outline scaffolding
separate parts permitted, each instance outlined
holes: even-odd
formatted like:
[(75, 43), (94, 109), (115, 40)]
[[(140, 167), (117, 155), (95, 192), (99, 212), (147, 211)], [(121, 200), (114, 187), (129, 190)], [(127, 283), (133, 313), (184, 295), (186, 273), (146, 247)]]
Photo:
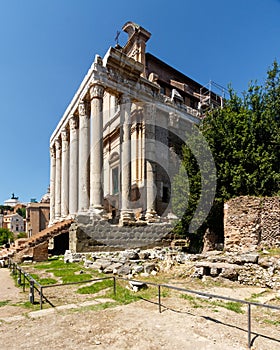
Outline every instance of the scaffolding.
[(200, 88), (200, 99), (199, 103), (198, 108), (201, 114), (202, 115), (203, 115), (208, 111), (215, 108), (223, 108), (223, 105), (226, 94), (228, 94), (228, 90), (222, 86), (210, 80), (207, 84)]

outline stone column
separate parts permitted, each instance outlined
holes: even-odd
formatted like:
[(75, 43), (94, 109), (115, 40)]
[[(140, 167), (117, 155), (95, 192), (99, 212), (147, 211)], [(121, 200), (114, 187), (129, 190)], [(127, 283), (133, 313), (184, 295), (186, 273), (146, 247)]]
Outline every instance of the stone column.
[(59, 138), (55, 140), (56, 160), (56, 164), (55, 169), (56, 167), (55, 180), (55, 218), (56, 220), (60, 219), (61, 215), (61, 139)]
[(103, 104), (104, 86), (97, 84), (90, 86), (91, 110), (91, 139), (90, 162), (90, 208), (98, 211), (103, 209), (103, 204), (103, 161)]
[(55, 149), (54, 145), (53, 144), (50, 148), (50, 225), (52, 224), (55, 218), (55, 188), (56, 168)]
[(156, 163), (155, 162), (156, 158), (155, 149), (155, 120), (156, 110), (155, 106), (150, 104), (146, 104), (144, 108), (145, 120), (145, 159), (146, 181), (146, 212), (145, 219), (150, 222), (154, 221), (157, 217), (155, 203), (157, 191), (156, 185), (155, 172)]
[(121, 120), (122, 132), (121, 155), (121, 219), (122, 225), (133, 219), (133, 213), (130, 207), (131, 183), (131, 99), (127, 96), (123, 94), (121, 101)]
[(79, 105), (79, 182), (78, 187), (79, 191), (78, 196), (79, 200), (78, 207), (79, 212), (86, 211), (89, 207), (89, 170), (90, 148), (90, 135), (89, 120), (88, 109), (85, 102), (81, 101)]
[(69, 151), (69, 144), (68, 131), (65, 127), (61, 132), (62, 144), (62, 149), (61, 170), (61, 215), (64, 219), (69, 213)]
[(78, 130), (77, 119), (73, 114), (69, 120), (70, 130), (70, 160), (69, 164), (70, 168), (69, 175), (69, 213), (72, 215), (76, 214), (78, 209)]

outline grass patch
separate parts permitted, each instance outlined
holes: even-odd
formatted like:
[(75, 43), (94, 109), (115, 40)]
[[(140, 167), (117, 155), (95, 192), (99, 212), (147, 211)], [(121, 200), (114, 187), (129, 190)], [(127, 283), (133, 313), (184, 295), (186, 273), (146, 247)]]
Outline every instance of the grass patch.
[(71, 312), (81, 312), (92, 311), (99, 311), (103, 310), (117, 306), (118, 305), (114, 302), (105, 302), (107, 303), (102, 303), (95, 305), (86, 306), (79, 308), (72, 309)]
[(264, 320), (263, 321), (263, 322), (270, 325), (279, 326), (280, 325), (280, 321), (277, 321), (266, 319)]
[(54, 260), (49, 260), (46, 262), (42, 263), (34, 264), (34, 268), (39, 269), (46, 269), (44, 270), (50, 269), (65, 268), (66, 264), (67, 266), (72, 265), (77, 265), (73, 263), (69, 264), (64, 263), (64, 260), (60, 259), (52, 259)]
[[(91, 280), (98, 274), (98, 278), (101, 274), (103, 278), (104, 274), (93, 272), (87, 270), (87, 273), (79, 273), (79, 271), (83, 270), (83, 262), (75, 263), (64, 263), (63, 257), (56, 257), (52, 258), (49, 258), (48, 261), (41, 263), (36, 263), (32, 265), (32, 268), (38, 270), (38, 274), (34, 273), (31, 273), (31, 276), (42, 285), (49, 285), (59, 283), (64, 283), (81, 282)], [(51, 273), (55, 278), (39, 277), (45, 275)]]
[(56, 284), (57, 282), (57, 280), (52, 278), (41, 278), (36, 274), (30, 274), (33, 279), (37, 281), (40, 285), (47, 285)]
[(0, 301), (0, 307), (4, 306), (8, 304), (9, 304), (10, 300), (6, 300), (4, 301)]
[(58, 281), (52, 278), (40, 278), (39, 281), (40, 284), (44, 286), (45, 285), (50, 285), (58, 283), (56, 282)]
[[(148, 300), (152, 300), (156, 298), (157, 298), (158, 292), (158, 291), (156, 287), (148, 286), (149, 287), (145, 289), (141, 289), (137, 292), (134, 292), (128, 288), (126, 282), (122, 281), (121, 283), (119, 280), (116, 286), (116, 294), (115, 296), (113, 290), (111, 290), (106, 293), (106, 297), (110, 298), (116, 301), (119, 305), (124, 305), (141, 300), (141, 299)], [(164, 295), (168, 295), (168, 291), (164, 291)]]
[(79, 288), (76, 292), (80, 294), (94, 294), (104, 289), (111, 287), (113, 287), (113, 281), (110, 279), (106, 280), (105, 280), (93, 283), (92, 285)]
[(139, 300), (141, 298), (140, 293), (136, 293), (131, 291), (125, 287), (121, 285), (117, 285), (116, 288), (116, 295), (114, 295), (113, 291), (108, 292), (106, 295), (108, 297), (116, 301), (117, 303), (125, 305)]
[(252, 302), (256, 302), (260, 301), (257, 299), (262, 296), (266, 293), (267, 293), (267, 291), (264, 291), (259, 293), (254, 293), (249, 297), (251, 298), (247, 298), (244, 300)]
[(222, 307), (229, 310), (234, 312), (236, 313), (243, 314), (244, 312), (244, 310), (242, 310), (242, 303), (234, 302), (229, 302), (217, 301), (213, 301), (212, 300), (211, 305), (216, 306)]
[(41, 303), (37, 302), (34, 304), (33, 304), (28, 301), (24, 302), (19, 302), (15, 304), (12, 305), (15, 306), (22, 307), (28, 309), (32, 311), (35, 311), (40, 310), (40, 304)]
[(187, 294), (181, 294), (180, 296), (181, 298), (186, 300), (189, 301), (192, 307), (195, 308), (204, 307), (199, 303), (198, 302), (198, 298), (195, 298), (194, 296)]
[[(217, 300), (215, 301), (211, 301), (206, 299), (202, 299), (186, 294), (181, 294), (180, 297), (184, 299), (189, 301), (192, 307), (196, 308), (205, 306), (205, 304), (208, 304), (209, 306), (220, 307), (227, 309), (236, 313), (243, 314), (244, 312), (242, 309), (242, 303), (234, 302), (225, 302)], [(215, 313), (219, 310), (215, 309)]]
[(264, 253), (261, 249), (259, 252), (260, 255), (263, 256), (279, 256), (280, 254), (280, 248), (266, 248), (268, 249), (264, 249), (269, 253)]
[(70, 275), (66, 275), (62, 276), (62, 283), (66, 283), (79, 282), (87, 281), (93, 279), (91, 274), (83, 274), (75, 275), (68, 274)]

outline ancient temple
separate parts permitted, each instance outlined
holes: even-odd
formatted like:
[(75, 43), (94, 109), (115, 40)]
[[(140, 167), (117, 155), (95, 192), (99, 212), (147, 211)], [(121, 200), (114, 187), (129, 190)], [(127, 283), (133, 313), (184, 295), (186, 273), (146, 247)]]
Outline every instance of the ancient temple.
[(199, 84), (146, 51), (146, 44), (151, 35), (147, 30), (132, 22), (127, 22), (122, 29), (129, 35), (125, 46), (110, 47), (103, 58), (97, 55), (94, 61), (52, 135), (50, 141), (51, 166), (50, 177), (50, 225), (71, 218), (78, 222), (80, 218), (96, 221), (101, 220), (120, 227), (137, 225), (146, 226), (167, 222), (172, 209), (171, 201), (172, 191), (172, 178), (176, 172), (179, 160), (178, 150), (184, 141), (186, 133), (190, 126), (200, 122), (204, 109), (221, 103), (219, 97)]

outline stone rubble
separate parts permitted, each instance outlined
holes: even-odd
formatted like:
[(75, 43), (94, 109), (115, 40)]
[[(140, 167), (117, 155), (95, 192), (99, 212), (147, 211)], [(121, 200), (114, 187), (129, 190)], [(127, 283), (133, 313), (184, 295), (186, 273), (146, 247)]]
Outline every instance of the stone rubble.
[(230, 252), (216, 251), (211, 251), (200, 254), (191, 254), (183, 252), (178, 248), (164, 247), (166, 248), (156, 248), (144, 250), (136, 249), (129, 249), (124, 251), (104, 252), (82, 253), (73, 253), (66, 251), (64, 258), (65, 263), (78, 262), (84, 261), (84, 267), (94, 269), (107, 274), (112, 274), (129, 278), (146, 277), (152, 275), (156, 275), (159, 271), (163, 272), (172, 270), (172, 268), (179, 268), (182, 276), (202, 279), (203, 277), (208, 276), (214, 278), (222, 278), (237, 281), (241, 284), (246, 285), (252, 285), (260, 287), (267, 287), (273, 289), (280, 289), (280, 262), (279, 257), (271, 256), (267, 255), (265, 250), (259, 253), (254, 251), (248, 253), (238, 254)]

